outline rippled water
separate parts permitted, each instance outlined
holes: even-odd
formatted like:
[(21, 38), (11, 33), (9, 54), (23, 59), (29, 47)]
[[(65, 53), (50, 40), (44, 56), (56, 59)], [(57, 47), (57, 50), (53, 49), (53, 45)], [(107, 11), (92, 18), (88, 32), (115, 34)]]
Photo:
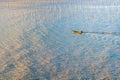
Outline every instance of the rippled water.
[(34, 79), (43, 80), (81, 80), (79, 79), (86, 80), (84, 79), (91, 80), (97, 80), (104, 79), (119, 80), (120, 78), (120, 35), (114, 35), (94, 34), (86, 33), (82, 35), (78, 35), (72, 34), (72, 30), (82, 30), (88, 32), (115, 32), (120, 33), (120, 8), (116, 7), (110, 8), (112, 7), (103, 8), (105, 7), (98, 8), (92, 7), (82, 7), (79, 5), (52, 5), (46, 6), (39, 6), (36, 8), (30, 8), (8, 9), (0, 9), (0, 46), (0, 78), (8, 80), (19, 80), (17, 79), (26, 80), (30, 80)]

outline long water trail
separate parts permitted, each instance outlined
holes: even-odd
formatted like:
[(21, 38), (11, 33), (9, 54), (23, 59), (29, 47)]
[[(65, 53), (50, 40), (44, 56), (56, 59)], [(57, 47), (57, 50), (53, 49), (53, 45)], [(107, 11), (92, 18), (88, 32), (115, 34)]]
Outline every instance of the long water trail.
[(118, 32), (91, 32), (79, 31), (74, 31), (71, 33), (76, 34), (81, 34), (85, 33), (92, 34), (98, 34), (109, 35), (120, 36), (120, 33)]

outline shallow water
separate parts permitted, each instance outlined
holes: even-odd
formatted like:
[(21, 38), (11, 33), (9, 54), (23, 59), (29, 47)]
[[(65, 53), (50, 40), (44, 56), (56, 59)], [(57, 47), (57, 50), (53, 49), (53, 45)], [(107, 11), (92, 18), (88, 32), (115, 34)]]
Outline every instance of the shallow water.
[(86, 7), (78, 5), (71, 5), (67, 4), (61, 5), (62, 4), (56, 5), (50, 4), (48, 5), (38, 5), (34, 7), (12, 8), (4, 8), (0, 9), (0, 47), (0, 77), (7, 80), (19, 80), (17, 79), (28, 80), (36, 79), (41, 80), (70, 80), (68, 79), (77, 80), (82, 79), (93, 80), (108, 79), (119, 80), (120, 78), (120, 38), (119, 34), (117, 35), (91, 34), (86, 33), (82, 35), (78, 35), (72, 34), (72, 30), (82, 30), (86, 32), (115, 32), (120, 33), (120, 7), (100, 7), (102, 8), (94, 7)]

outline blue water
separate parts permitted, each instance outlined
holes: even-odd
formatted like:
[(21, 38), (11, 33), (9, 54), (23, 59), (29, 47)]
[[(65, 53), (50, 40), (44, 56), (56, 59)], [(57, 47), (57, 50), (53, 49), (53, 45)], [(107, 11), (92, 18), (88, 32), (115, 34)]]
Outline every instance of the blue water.
[(0, 70), (0, 77), (7, 80), (7, 79), (16, 80), (16, 79), (29, 80), (33, 79), (38, 80), (80, 80), (78, 79), (86, 80), (84, 79), (90, 80), (111, 79), (116, 80), (120, 80), (120, 68), (119, 70), (120, 64), (120, 35), (91, 34), (90, 33), (81, 35), (72, 34), (72, 30), (82, 30), (88, 32), (115, 32), (120, 33), (120, 16), (119, 7), (99, 7), (101, 8), (96, 7), (92, 7), (86, 6), (88, 7), (80, 6), (79, 4), (75, 5), (69, 5), (69, 3), (65, 3), (68, 5), (62, 4), (56, 5), (50, 4), (40, 6), (23, 8), (11, 9), (0, 9), (1, 11), (0, 16), (1, 14), (0, 41)]

